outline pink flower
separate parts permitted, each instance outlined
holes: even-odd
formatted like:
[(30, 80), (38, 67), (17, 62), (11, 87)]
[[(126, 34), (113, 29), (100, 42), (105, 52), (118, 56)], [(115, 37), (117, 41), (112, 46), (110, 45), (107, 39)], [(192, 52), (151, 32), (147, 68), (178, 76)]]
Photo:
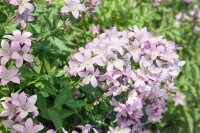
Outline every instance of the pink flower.
[(23, 133), (36, 133), (42, 130), (44, 127), (43, 125), (38, 125), (34, 124), (31, 118), (28, 118), (25, 123), (24, 125), (18, 124), (17, 124), (12, 127), (18, 131), (18, 132)]
[(38, 111), (37, 111), (38, 109), (35, 105), (35, 104), (37, 100), (37, 95), (34, 95), (28, 98), (20, 98), (19, 96), (19, 100), (15, 102), (12, 103), (17, 106), (18, 106), (18, 110), (20, 118), (22, 118), (22, 119), (26, 117), (30, 111), (31, 112), (32, 112), (34, 116), (34, 113), (36, 117), (38, 115)]
[(98, 133), (96, 129), (93, 128), (92, 127), (91, 125), (89, 124), (84, 125), (86, 126), (81, 125), (75, 126), (81, 129), (82, 131), (82, 133), (89, 133), (91, 129), (91, 127), (93, 129), (95, 133)]
[(112, 53), (110, 53), (107, 57), (108, 59), (107, 66), (106, 70), (107, 68), (107, 71), (112, 71), (114, 68), (115, 67), (122, 71), (123, 69), (124, 64), (125, 66), (125, 62), (123, 60), (119, 59), (118, 59), (116, 55)]
[(11, 48), (6, 40), (2, 40), (1, 44), (2, 50), (0, 50), (0, 56), (2, 56), (1, 60), (1, 64), (4, 65), (10, 60), (8, 59), (11, 59), (15, 57), (16, 52), (13, 51), (12, 46)]
[(6, 102), (2, 102), (2, 105), (5, 110), (0, 113), (0, 117), (3, 117), (8, 116), (8, 119), (11, 120), (17, 113), (17, 106), (14, 105)]
[(184, 99), (185, 99), (185, 95), (178, 92), (172, 97), (174, 98), (172, 98), (175, 103), (174, 104), (175, 106), (182, 105), (183, 106), (185, 104)]
[(19, 70), (17, 69), (15, 69), (7, 70), (7, 68), (3, 66), (1, 68), (0, 79), (1, 77), (1, 83), (3, 86), (7, 85), (7, 83), (11, 81), (18, 84), (20, 83), (20, 80), (18, 76), (17, 78), (17, 74)]
[(15, 59), (16, 59), (15, 63), (18, 69), (19, 68), (22, 66), (23, 62), (23, 60), (24, 60), (31, 63), (31, 62), (35, 62), (34, 61), (33, 57), (29, 54), (26, 52), (29, 52), (30, 48), (30, 46), (26, 45), (24, 45), (21, 49), (21, 47), (19, 44), (18, 46), (16, 45), (14, 49), (14, 50), (18, 52), (19, 53), (15, 53)]
[(86, 49), (84, 55), (83, 55), (80, 53), (75, 54), (74, 57), (76, 60), (80, 62), (79, 71), (82, 71), (85, 67), (87, 71), (89, 69), (94, 69), (93, 65), (94, 63), (94, 59), (92, 58), (92, 54), (90, 50)]
[(86, 85), (90, 83), (90, 81), (93, 87), (97, 87), (98, 83), (97, 85), (97, 79), (95, 78), (99, 76), (99, 72), (98, 68), (95, 72), (94, 69), (89, 69), (85, 72), (79, 72), (79, 76), (84, 77), (84, 80), (83, 78), (82, 83)]
[(31, 41), (34, 39), (29, 37), (32, 35), (30, 32), (26, 31), (24, 31), (21, 33), (22, 32), (18, 30), (14, 30), (13, 32), (13, 36), (9, 35), (5, 35), (2, 37), (10, 39), (12, 42), (11, 41), (11, 45), (14, 49), (14, 47), (19, 45), (20, 44), (25, 44), (29, 46), (31, 46)]
[(85, 6), (81, 4), (80, 5), (80, 0), (64, 0), (64, 2), (68, 5), (63, 7), (62, 6), (61, 12), (65, 13), (70, 12), (72, 12), (72, 14), (77, 20), (79, 16), (79, 11), (85, 11)]
[(96, 25), (98, 26), (90, 26), (89, 28), (93, 35), (99, 35), (100, 25)]
[(188, 4), (192, 2), (192, 0), (183, 0), (184, 3)]
[(117, 127), (114, 129), (111, 127), (109, 127), (109, 130), (111, 130), (106, 133), (130, 133), (131, 131), (131, 129), (129, 128), (123, 128)]
[(28, 3), (30, 0), (10, 0), (10, 2), (9, 3), (15, 6), (19, 6), (19, 13), (22, 14), (26, 9), (26, 8), (30, 10), (31, 11), (32, 11), (34, 10), (34, 6), (32, 4)]
[(31, 14), (30, 10), (25, 10), (23, 14), (20, 14), (18, 10), (16, 10), (15, 13), (15, 17), (12, 22), (15, 24), (16, 23), (20, 23), (20, 24), (24, 30), (26, 27), (26, 21), (30, 22), (34, 20), (34, 17), (30, 16), (30, 12)]

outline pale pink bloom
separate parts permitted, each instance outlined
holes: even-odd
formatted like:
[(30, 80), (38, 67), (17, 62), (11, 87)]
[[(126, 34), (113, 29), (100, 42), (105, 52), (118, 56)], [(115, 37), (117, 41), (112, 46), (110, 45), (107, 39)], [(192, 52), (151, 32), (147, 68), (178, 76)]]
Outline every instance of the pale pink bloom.
[(110, 85), (112, 82), (114, 85), (115, 86), (119, 86), (120, 84), (118, 80), (117, 79), (121, 76), (123, 75), (119, 73), (115, 73), (115, 71), (109, 71), (104, 74), (99, 76), (99, 78), (100, 76), (99, 81), (106, 81), (107, 85)]
[(108, 55), (107, 58), (108, 60), (107, 65), (107, 69), (106, 67), (107, 71), (112, 71), (114, 68), (115, 67), (122, 71), (123, 69), (123, 65), (124, 67), (125, 63), (123, 60), (116, 58), (118, 57), (114, 54), (112, 53)]
[(19, 132), (12, 127), (16, 124), (23, 124), (22, 119), (18, 117), (17, 117), (13, 120), (14, 119), (10, 120), (6, 120), (1, 123), (5, 126), (5, 127), (10, 128), (10, 133), (15, 133)]
[(34, 6), (32, 4), (28, 3), (30, 0), (10, 0), (10, 2), (9, 3), (15, 6), (19, 6), (19, 13), (22, 14), (26, 9), (30, 9), (28, 10), (32, 11), (34, 10)]
[(154, 0), (153, 6), (156, 7), (160, 6), (160, 2), (163, 0)]
[(97, 87), (98, 83), (97, 85), (97, 79), (95, 78), (99, 76), (99, 71), (97, 68), (95, 72), (94, 69), (89, 69), (85, 72), (79, 72), (79, 76), (84, 77), (84, 79), (82, 81), (83, 84), (86, 85), (90, 83), (92, 83), (90, 84), (94, 87)]
[(34, 20), (34, 17), (30, 16), (30, 12), (31, 14), (30, 10), (25, 10), (23, 14), (20, 14), (18, 10), (16, 10), (15, 13), (15, 17), (12, 22), (15, 24), (16, 23), (20, 23), (20, 24), (24, 30), (26, 27), (26, 21), (30, 22)]
[(41, 125), (34, 124), (31, 118), (28, 118), (25, 123), (24, 125), (18, 124), (17, 124), (12, 127), (18, 131), (18, 132), (23, 133), (37, 133), (43, 129), (44, 127), (45, 126)]
[(141, 48), (139, 48), (139, 44), (137, 43), (133, 43), (133, 45), (126, 45), (125, 47), (128, 52), (129, 50), (129, 53), (132, 57), (135, 62), (138, 62), (140, 59), (141, 52)]
[(3, 117), (8, 116), (8, 119), (11, 120), (17, 113), (17, 106), (10, 104), (11, 103), (2, 102), (2, 105), (5, 110), (0, 113), (0, 117)]
[(96, 25), (98, 26), (90, 26), (89, 28), (93, 35), (99, 35), (100, 27), (100, 25)]
[(172, 98), (175, 103), (174, 104), (175, 106), (182, 105), (183, 106), (185, 104), (184, 99), (185, 99), (185, 95), (181, 93), (177, 92)]
[(22, 119), (26, 117), (27, 116), (29, 112), (34, 114), (34, 112), (37, 117), (38, 113), (38, 109), (35, 105), (35, 104), (37, 100), (37, 95), (34, 95), (28, 98), (19, 98), (19, 101), (17, 102), (12, 103), (20, 108), (18, 108), (19, 115)]
[(96, 129), (92, 128), (92, 127), (90, 124), (86, 124), (85, 126), (81, 125), (75, 126), (81, 129), (82, 131), (82, 133), (89, 133), (91, 129), (94, 129), (92, 130), (96, 133), (98, 133)]
[(14, 30), (13, 32), (13, 36), (11, 35), (5, 35), (2, 37), (10, 39), (12, 42), (11, 41), (11, 45), (14, 49), (14, 47), (19, 45), (20, 44), (25, 44), (29, 46), (31, 46), (31, 41), (34, 39), (29, 37), (32, 35), (30, 32), (26, 31), (24, 31), (21, 33), (22, 32), (18, 30)]
[(30, 49), (30, 46), (26, 45), (24, 45), (21, 49), (21, 47), (19, 44), (17, 47), (17, 45), (13, 48), (17, 53), (14, 54), (14, 55), (16, 59), (15, 63), (18, 69), (19, 68), (23, 65), (23, 60), (24, 60), (30, 63), (34, 62), (34, 61), (33, 57), (29, 54), (28, 53)]
[(80, 5), (80, 0), (64, 0), (64, 2), (68, 5), (63, 7), (62, 6), (61, 12), (65, 13), (70, 12), (72, 12), (72, 14), (77, 20), (79, 16), (79, 11), (85, 11), (85, 6), (81, 4)]
[(80, 62), (79, 71), (82, 71), (85, 67), (87, 71), (89, 69), (94, 69), (93, 63), (94, 65), (94, 59), (92, 58), (92, 54), (90, 50), (86, 49), (84, 55), (83, 55), (80, 53), (75, 54), (74, 57), (76, 60)]
[(184, 3), (188, 4), (192, 2), (192, 0), (183, 0)]
[(0, 50), (0, 56), (2, 57), (1, 60), (1, 64), (4, 65), (10, 60), (8, 59), (11, 59), (15, 57), (16, 52), (13, 51), (12, 46), (11, 48), (6, 40), (2, 40), (1, 44), (2, 50)]
[(106, 133), (130, 133), (131, 131), (131, 129), (129, 128), (123, 128), (117, 127), (114, 129), (111, 127), (109, 127), (109, 130), (111, 130)]
[(20, 80), (18, 76), (17, 75), (17, 74), (19, 70), (20, 69), (15, 69), (7, 70), (7, 68), (3, 66), (1, 68), (2, 70), (0, 74), (1, 82), (1, 83), (3, 86), (7, 85), (7, 83), (11, 81), (18, 84), (20, 83)]

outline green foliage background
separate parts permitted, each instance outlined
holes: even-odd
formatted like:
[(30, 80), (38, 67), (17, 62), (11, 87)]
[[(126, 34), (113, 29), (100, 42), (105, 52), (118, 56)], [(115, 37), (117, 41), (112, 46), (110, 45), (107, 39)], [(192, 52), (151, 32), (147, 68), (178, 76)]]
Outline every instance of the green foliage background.
[[(27, 30), (33, 34), (33, 37), (38, 39), (33, 43), (31, 53), (34, 57), (36, 65), (33, 69), (25, 65), (20, 70), (20, 75), (25, 79), (20, 85), (12, 84), (0, 88), (0, 98), (7, 96), (11, 93), (16, 92), (24, 91), (30, 95), (37, 94), (38, 98), (37, 105), (41, 115), (34, 121), (39, 121), (45, 125), (46, 129), (55, 127), (56, 128), (64, 127), (70, 131), (78, 124), (84, 124), (89, 123), (105, 130), (109, 127), (106, 125), (114, 125), (112, 122), (112, 116), (108, 116), (107, 112), (111, 109), (109, 105), (109, 99), (103, 97), (103, 102), (96, 106), (93, 106), (93, 102), (102, 96), (103, 92), (99, 89), (93, 89), (90, 85), (86, 86), (82, 86), (78, 77), (69, 77), (63, 69), (64, 65), (67, 65), (71, 54), (75, 49), (86, 44), (87, 39), (92, 41), (93, 37), (89, 30), (89, 26), (100, 24), (101, 30), (115, 26), (120, 30), (131, 28), (136, 24), (140, 27), (146, 26), (149, 31), (157, 35), (162, 35), (169, 40), (173, 40), (183, 48), (179, 53), (181, 59), (187, 61), (186, 65), (182, 68), (180, 76), (176, 80), (176, 84), (179, 90), (186, 95), (185, 106), (179, 106), (175, 107), (173, 102), (170, 99), (167, 103), (168, 111), (165, 113), (161, 123), (148, 125), (148, 128), (154, 131), (158, 129), (164, 133), (194, 133), (200, 132), (200, 32), (193, 32), (194, 26), (200, 24), (191, 18), (187, 22), (183, 22), (179, 27), (174, 26), (175, 16), (179, 11), (183, 11), (187, 12), (191, 8), (194, 3), (200, 5), (200, 1), (196, 0), (190, 5), (183, 4), (182, 0), (163, 0), (160, 6), (156, 8), (152, 6), (153, 0), (101, 0), (101, 6), (97, 9), (97, 13), (93, 16), (84, 13), (82, 19), (76, 20), (71, 16), (67, 16), (63, 19), (60, 19), (56, 12), (65, 4), (62, 0), (53, 1), (52, 5), (47, 5), (45, 1), (33, 0), (32, 2), (36, 8), (35, 12), (31, 15), (35, 16), (36, 20), (27, 24)], [(14, 25), (10, 22), (14, 16), (14, 7), (1, 1), (0, 2), (0, 40), (2, 40), (2, 36), (6, 34), (11, 34), (14, 29), (20, 29), (20, 25)], [(78, 90), (82, 93), (78, 99), (74, 98), (74, 92)], [(5, 132), (7, 131), (0, 123), (0, 132)], [(136, 1), (136, 7), (133, 6)]]

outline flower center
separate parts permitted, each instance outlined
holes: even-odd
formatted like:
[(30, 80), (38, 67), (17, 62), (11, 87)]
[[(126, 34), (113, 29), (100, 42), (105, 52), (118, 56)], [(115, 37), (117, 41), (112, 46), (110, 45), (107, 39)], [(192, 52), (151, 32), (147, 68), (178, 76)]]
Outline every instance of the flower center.
[(24, 4), (22, 0), (19, 1), (19, 6), (24, 6)]
[(16, 109), (15, 108), (11, 108), (12, 113), (15, 114), (16, 113)]
[(71, 7), (70, 9), (72, 12), (76, 10), (76, 8), (75, 7)]
[(25, 111), (27, 111), (27, 107), (25, 106), (24, 106), (21, 108)]
[(157, 53), (156, 52), (152, 52), (152, 56), (157, 56)]

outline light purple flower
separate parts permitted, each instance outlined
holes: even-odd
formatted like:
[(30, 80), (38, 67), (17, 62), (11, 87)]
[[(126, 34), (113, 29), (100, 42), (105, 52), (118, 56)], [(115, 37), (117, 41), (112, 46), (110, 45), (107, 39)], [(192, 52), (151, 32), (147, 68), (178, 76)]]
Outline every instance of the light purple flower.
[(90, 26), (89, 28), (93, 35), (99, 35), (100, 25), (96, 25), (98, 26)]
[(83, 78), (82, 83), (86, 85), (90, 83), (91, 83), (94, 88), (97, 87), (98, 83), (97, 85), (97, 79), (95, 78), (99, 76), (99, 71), (97, 68), (95, 72), (93, 69), (88, 69), (87, 72), (79, 72), (79, 76), (84, 77), (84, 80)]
[(79, 11), (85, 11), (85, 6), (81, 4), (80, 5), (80, 0), (64, 0), (64, 2), (68, 5), (63, 7), (62, 6), (61, 12), (65, 13), (70, 12), (72, 12), (72, 14), (77, 20), (79, 16)]
[(84, 55), (83, 55), (80, 53), (75, 54), (74, 57), (76, 60), (80, 62), (79, 71), (82, 71), (85, 67), (88, 71), (88, 69), (94, 69), (93, 65), (94, 63), (94, 59), (92, 58), (92, 54), (90, 50), (86, 49)]
[(11, 81), (18, 84), (20, 83), (20, 80), (18, 76), (17, 75), (17, 74), (19, 70), (17, 69), (15, 69), (7, 70), (7, 68), (3, 66), (1, 68), (0, 79), (1, 77), (1, 83), (3, 86), (7, 85), (7, 83)]
[(81, 129), (82, 131), (82, 133), (89, 133), (91, 129), (94, 129), (92, 130), (96, 133), (98, 133), (96, 129), (92, 128), (92, 127), (90, 124), (86, 124), (85, 126), (81, 125), (75, 126)]
[(114, 129), (111, 127), (109, 127), (109, 130), (111, 130), (106, 133), (130, 133), (131, 131), (131, 129), (129, 128), (123, 128), (117, 127)]
[(183, 0), (184, 3), (189, 4), (193, 1), (191, 0)]
[(30, 9), (28, 10), (32, 11), (34, 10), (34, 6), (32, 4), (28, 3), (30, 0), (10, 0), (10, 2), (9, 3), (15, 6), (19, 6), (19, 13), (22, 14), (26, 9)]
[(30, 32), (26, 31), (24, 31), (21, 33), (22, 32), (18, 30), (14, 30), (13, 32), (13, 36), (11, 35), (5, 35), (2, 37), (10, 39), (12, 42), (11, 41), (11, 45), (14, 49), (14, 47), (19, 45), (20, 44), (25, 44), (29, 46), (31, 46), (31, 41), (34, 39), (29, 37), (32, 35)]
[(4, 65), (10, 60), (8, 59), (11, 59), (15, 57), (16, 52), (13, 51), (12, 46), (11, 48), (6, 40), (2, 40), (1, 44), (2, 50), (0, 50), (0, 56), (2, 57), (1, 60), (1, 64)]
[(25, 10), (23, 14), (20, 14), (18, 10), (16, 10), (15, 13), (15, 17), (12, 22), (15, 24), (16, 23), (20, 23), (20, 24), (24, 30), (26, 27), (26, 21), (30, 22), (34, 20), (34, 17), (30, 16), (30, 12), (31, 14), (30, 10)]
[(43, 125), (38, 125), (34, 124), (31, 118), (28, 118), (25, 123), (24, 125), (18, 124), (17, 124), (12, 127), (18, 131), (18, 132), (23, 133), (36, 133), (42, 130), (44, 127)]
[(6, 102), (3, 102), (1, 103), (3, 107), (5, 110), (0, 113), (0, 117), (3, 117), (8, 116), (8, 119), (11, 120), (17, 113), (17, 106), (11, 104)]
[(34, 60), (33, 57), (29, 54), (28, 53), (30, 49), (30, 46), (26, 45), (24, 45), (21, 49), (21, 47), (19, 44), (17, 47), (17, 45), (13, 48), (17, 53), (14, 54), (16, 60), (15, 63), (18, 69), (19, 68), (23, 65), (23, 60), (24, 60), (31, 63), (35, 61)]
[(34, 112), (37, 117), (38, 113), (38, 109), (35, 105), (35, 104), (37, 100), (37, 95), (34, 95), (28, 98), (19, 98), (19, 101), (14, 102), (13, 104), (19, 107), (18, 108), (19, 115), (22, 119), (26, 117), (27, 116), (29, 112), (34, 114)]
[(174, 104), (175, 106), (182, 105), (183, 106), (185, 104), (184, 99), (185, 99), (185, 95), (181, 93), (177, 92), (172, 98), (175, 103)]

